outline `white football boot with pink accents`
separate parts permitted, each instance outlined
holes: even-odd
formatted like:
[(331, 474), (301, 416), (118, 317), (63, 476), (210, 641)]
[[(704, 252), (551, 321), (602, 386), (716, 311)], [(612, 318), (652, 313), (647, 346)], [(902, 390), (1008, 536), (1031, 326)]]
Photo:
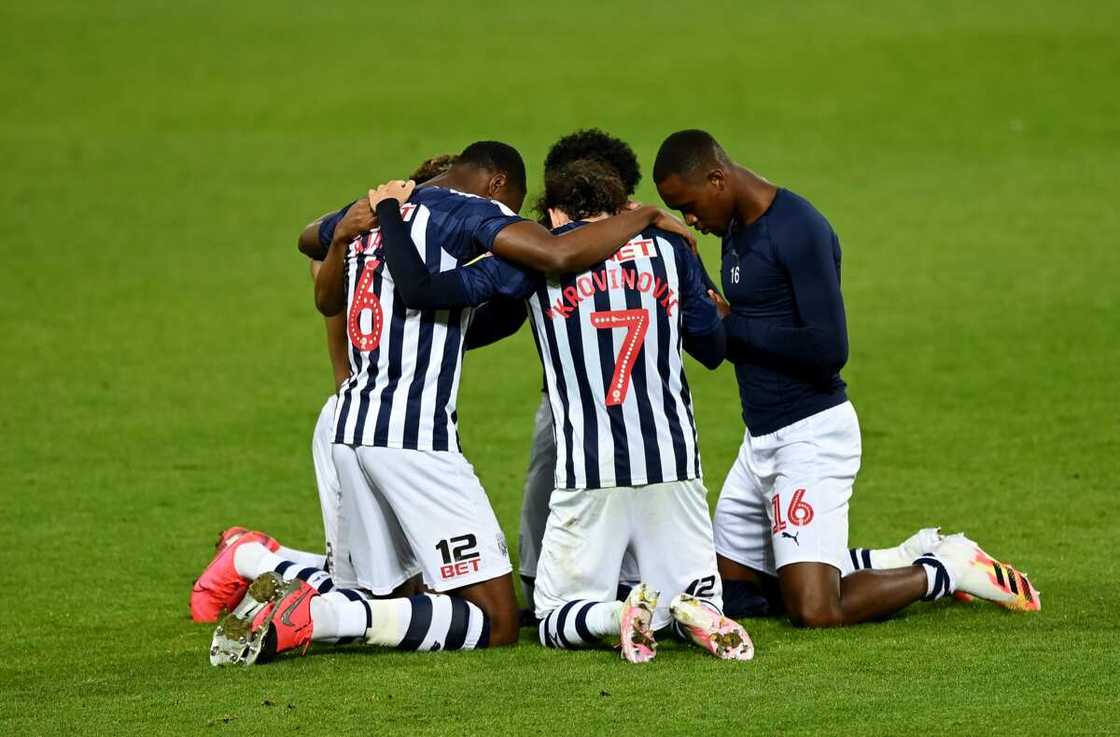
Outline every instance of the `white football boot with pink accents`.
[(959, 533), (946, 536), (933, 551), (950, 565), (956, 582), (956, 591), (989, 601), (1007, 609), (1026, 612), (1039, 611), (1041, 607), (1040, 594), (1025, 574), (1008, 564), (991, 557), (972, 540)]
[(689, 594), (681, 594), (674, 598), (670, 606), (670, 611), (673, 617), (694, 643), (720, 659), (745, 661), (753, 659), (755, 652), (752, 640), (744, 627), (735, 621), (726, 617), (710, 604)]
[(630, 663), (642, 663), (651, 661), (655, 657), (657, 645), (652, 627), (652, 621), (660, 593), (650, 590), (646, 583), (640, 583), (633, 587), (623, 604), (620, 615), (620, 632), (621, 656)]

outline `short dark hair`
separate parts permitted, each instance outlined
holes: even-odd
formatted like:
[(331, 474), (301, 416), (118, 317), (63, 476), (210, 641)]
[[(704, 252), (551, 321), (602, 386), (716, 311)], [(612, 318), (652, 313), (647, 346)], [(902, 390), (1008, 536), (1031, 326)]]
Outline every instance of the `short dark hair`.
[(611, 166), (596, 159), (583, 159), (570, 162), (556, 169), (546, 171), (544, 193), (536, 206), (542, 219), (546, 220), (548, 208), (560, 209), (574, 220), (580, 220), (603, 213), (612, 214), (622, 209), (627, 202), (628, 194), (622, 180)]
[(715, 165), (726, 160), (726, 154), (712, 135), (705, 131), (697, 129), (689, 129), (676, 132), (667, 137), (660, 146), (655, 161), (653, 173), (655, 182), (661, 182), (673, 175), (687, 176), (702, 167)]
[(597, 128), (579, 130), (561, 138), (550, 148), (544, 164), (546, 175), (550, 171), (557, 170), (565, 165), (578, 160), (597, 160), (613, 168), (624, 186), (628, 195), (632, 195), (642, 177), (638, 159), (631, 147), (623, 141)]
[(421, 184), (437, 176), (446, 172), (457, 161), (457, 156), (450, 154), (442, 154), (428, 159), (421, 163), (409, 178), (416, 182), (416, 184)]
[(513, 146), (497, 141), (478, 141), (467, 146), (459, 155), (456, 162), (457, 165), (472, 165), (498, 173), (503, 173), (508, 177), (511, 184), (523, 193), (527, 190), (525, 164), (520, 154)]

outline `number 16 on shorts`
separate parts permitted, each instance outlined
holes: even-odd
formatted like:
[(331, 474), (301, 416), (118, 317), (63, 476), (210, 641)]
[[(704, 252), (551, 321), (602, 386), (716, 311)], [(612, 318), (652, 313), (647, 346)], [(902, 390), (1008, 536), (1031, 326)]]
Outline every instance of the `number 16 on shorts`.
[(776, 494), (771, 498), (772, 510), (772, 534), (777, 535), (787, 529), (787, 523), (796, 527), (808, 525), (814, 517), (814, 511), (812, 506), (804, 501), (805, 489), (799, 488), (794, 491), (789, 501), (788, 508), (783, 519), (783, 502), (780, 494)]

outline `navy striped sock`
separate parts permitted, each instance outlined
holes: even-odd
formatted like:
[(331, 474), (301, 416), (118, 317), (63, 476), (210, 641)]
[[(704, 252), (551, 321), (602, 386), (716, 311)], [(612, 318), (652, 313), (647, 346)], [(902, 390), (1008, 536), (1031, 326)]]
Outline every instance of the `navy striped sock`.
[(300, 567), (292, 561), (283, 561), (275, 566), (274, 570), (285, 581), (290, 581), (296, 578), (304, 581), (314, 588), (321, 594), (326, 594), (334, 588), (333, 582), (327, 572), (321, 569), (312, 567)]
[(923, 600), (932, 601), (952, 593), (955, 588), (955, 583), (948, 568), (940, 558), (934, 553), (925, 553), (912, 563), (923, 566), (927, 576), (927, 592)]
[(849, 548), (850, 560), (854, 571), (873, 569), (871, 558), (871, 549), (863, 548)]
[(464, 599), (438, 594), (424, 594), (407, 598), (377, 599), (363, 599), (370, 615), (364, 638), (367, 644), (414, 651), (465, 650), (488, 647), (490, 635), (490, 620), (480, 608)]
[[(538, 625), (538, 633), (541, 644), (547, 647), (563, 649), (578, 649), (599, 646), (601, 637), (606, 634), (617, 634), (617, 620), (620, 604), (616, 602), (599, 602), (587, 600), (578, 600), (569, 602), (549, 612)], [(613, 629), (602, 625), (603, 620), (613, 625), (614, 632), (602, 632), (603, 629)]]

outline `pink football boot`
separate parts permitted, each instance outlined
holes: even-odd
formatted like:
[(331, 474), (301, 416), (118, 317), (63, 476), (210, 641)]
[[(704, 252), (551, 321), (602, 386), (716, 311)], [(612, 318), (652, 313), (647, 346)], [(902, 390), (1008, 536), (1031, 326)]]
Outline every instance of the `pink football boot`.
[(700, 599), (688, 594), (681, 594), (674, 598), (670, 606), (670, 612), (674, 618), (688, 634), (694, 643), (721, 659), (746, 661), (754, 658), (754, 648), (753, 643), (746, 630), (737, 622), (724, 616), (717, 610)]
[(194, 621), (212, 623), (217, 621), (223, 612), (232, 610), (244, 596), (249, 582), (238, 574), (234, 565), (234, 553), (239, 546), (248, 542), (259, 542), (272, 551), (279, 549), (279, 542), (261, 532), (251, 531), (238, 527), (231, 527), (222, 533), (218, 541), (216, 554), (193, 586), (189, 603), (191, 616)]
[(210, 651), (210, 661), (212, 665), (240, 664), (246, 666), (266, 662), (279, 653), (302, 648), (301, 655), (309, 647), (313, 632), (310, 608), (312, 599), (320, 594), (316, 589), (300, 579), (284, 582), (278, 574), (270, 572), (259, 577), (249, 586), (242, 602), (229, 614), (225, 616), (215, 630)]
[(630, 663), (642, 663), (651, 661), (655, 657), (657, 645), (652, 628), (652, 620), (659, 596), (658, 592), (651, 591), (645, 583), (640, 583), (632, 589), (624, 602), (620, 615), (620, 632), (621, 656)]

